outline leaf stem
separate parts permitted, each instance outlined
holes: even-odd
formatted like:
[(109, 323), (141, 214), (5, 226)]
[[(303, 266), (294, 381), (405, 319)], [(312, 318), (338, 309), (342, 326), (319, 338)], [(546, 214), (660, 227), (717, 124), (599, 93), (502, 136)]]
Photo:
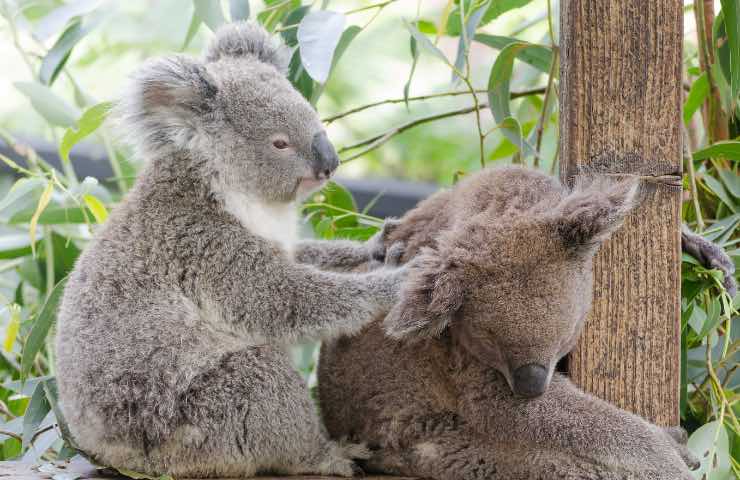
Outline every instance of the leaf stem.
[(388, 5), (397, 1), (398, 0), (385, 0), (387, 1), (380, 2), (351, 10), (344, 12), (344, 15), (349, 15), (376, 8), (381, 9)]
[[(540, 154), (542, 141), (547, 121), (547, 117), (550, 111), (549, 106), (554, 87), (554, 80), (559, 57), (559, 52), (553, 48), (553, 53), (548, 78), (548, 83), (545, 92), (543, 103), (542, 111), (536, 127), (536, 145), (535, 147), (536, 153), (533, 160), (533, 164), (535, 168), (539, 167)], [(548, 6), (551, 3), (548, 1)]]

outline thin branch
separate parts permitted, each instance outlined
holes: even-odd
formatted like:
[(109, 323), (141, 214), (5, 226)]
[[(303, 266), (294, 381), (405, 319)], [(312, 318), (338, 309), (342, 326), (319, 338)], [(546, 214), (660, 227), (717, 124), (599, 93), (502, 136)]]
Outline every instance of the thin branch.
[(4, 435), (15, 439), (22, 442), (22, 437), (16, 433), (4, 430), (0, 430), (0, 435)]
[(362, 156), (371, 151), (379, 147), (395, 136), (419, 125), (450, 117), (471, 113), (477, 110), (488, 108), (487, 103), (480, 103), (477, 107), (473, 106), (419, 118), (393, 128), (383, 133), (374, 136), (357, 143), (340, 148), (339, 153), (345, 152), (365, 146), (368, 146), (361, 151), (346, 158), (341, 160), (342, 163), (348, 162)]
[[(405, 98), (395, 98), (375, 102), (353, 108), (344, 112), (321, 119), (324, 123), (329, 124), (337, 120), (362, 111), (383, 105), (405, 103)], [(421, 101), (436, 98), (465, 95), (470, 95), (470, 90), (463, 90), (459, 91), (443, 92), (442, 93), (422, 95), (408, 98), (408, 102), (417, 101)], [(510, 99), (514, 99), (528, 96), (545, 94), (546, 87), (538, 87), (526, 90), (511, 92)], [(485, 89), (476, 89), (475, 94), (485, 94), (489, 91)]]
[[(553, 93), (555, 73), (558, 63), (558, 51), (553, 51), (549, 73), (547, 87), (545, 93), (541, 115), (538, 121), (536, 129), (536, 153), (533, 160), (535, 168), (539, 166), (539, 163), (542, 141), (549, 112), (549, 103)], [(550, 4), (548, 0), (548, 8)]]
[(683, 126), (682, 130), (683, 134), (683, 160), (688, 172), (691, 189), (691, 196), (696, 218), (698, 233), (704, 230), (705, 226), (702, 215), (700, 202), (699, 202), (696, 178), (696, 174), (692, 156), (689, 147), (689, 137), (687, 129)]
[(386, 0), (386, 1), (358, 8), (344, 12), (344, 15), (349, 15), (376, 8), (381, 9), (388, 5), (397, 1), (398, 0)]

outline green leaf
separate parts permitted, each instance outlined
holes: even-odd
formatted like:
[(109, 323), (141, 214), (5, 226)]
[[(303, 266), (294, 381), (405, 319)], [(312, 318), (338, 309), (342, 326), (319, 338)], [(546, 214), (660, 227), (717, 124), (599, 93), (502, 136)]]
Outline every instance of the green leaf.
[(59, 154), (63, 161), (69, 162), (69, 153), (74, 145), (97, 130), (102, 124), (107, 117), (113, 105), (111, 102), (102, 102), (85, 110), (77, 122), (77, 129), (71, 127), (66, 130), (59, 147)]
[(98, 198), (91, 194), (83, 194), (83, 199), (86, 205), (93, 215), (97, 223), (101, 224), (104, 223), (108, 216), (108, 212), (105, 206)]
[(356, 214), (357, 208), (354, 199), (349, 191), (338, 183), (332, 181), (328, 183), (326, 187), (308, 199), (304, 208), (304, 213), (308, 218), (316, 233), (325, 238), (330, 227), (332, 236), (335, 229), (353, 228), (358, 226)]
[(415, 22), (417, 27), (421, 33), (432, 35), (437, 35), (437, 30), (436, 25), (431, 21), (422, 19)]
[(451, 65), (449, 61), (445, 55), (428, 39), (426, 35), (422, 34), (417, 28), (405, 21), (404, 22), (405, 26), (409, 31), (412, 36), (416, 40), (417, 46), (418, 46), (430, 53), (442, 61), (449, 66)]
[(301, 21), (310, 10), (310, 6), (302, 6), (286, 14), (284, 21), (284, 25), (292, 28), (287, 28), (280, 33), (286, 45), (293, 47), (298, 44), (297, 33), (297, 25), (299, 25)]
[(727, 479), (731, 478), (729, 450), (729, 439), (727, 431), (723, 425), (717, 421), (712, 421), (702, 426), (693, 433), (689, 438), (687, 445), (689, 449), (701, 462), (699, 469), (691, 472), (697, 478), (705, 478), (709, 480)]
[(52, 324), (56, 321), (56, 316), (58, 307), (68, 278), (65, 278), (54, 286), (41, 310), (36, 317), (31, 328), (29, 335), (25, 342), (22, 353), (21, 368), (21, 374), (22, 378), (26, 378), (30, 372), (37, 354), (44, 346), (46, 337)]
[(309, 12), (300, 22), (297, 33), (298, 44), (303, 66), (309, 75), (319, 83), (325, 83), (330, 73), (335, 50), (342, 36), (346, 19), (343, 14), (325, 10)]
[(219, 27), (225, 23), (225, 20), (221, 6), (221, 2), (217, 0), (192, 0), (195, 8), (195, 13), (203, 23), (205, 23), (214, 33)]
[(489, 105), (495, 120), (499, 125), (503, 134), (513, 143), (518, 146), (525, 155), (535, 154), (536, 153), (529, 143), (523, 140), (521, 136), (521, 128), (516, 120), (512, 118), (510, 107), (510, 80), (512, 73), (514, 60), (520, 51), (534, 47), (533, 44), (525, 42), (516, 42), (508, 45), (500, 52), (490, 72), (488, 86)]
[(289, 72), (288, 77), (293, 85), (309, 102), (313, 96), (313, 92), (316, 84), (312, 78), (308, 74), (303, 67), (299, 49), (296, 49), (291, 59), (289, 66)]
[(248, 20), (250, 15), (250, 9), (249, 0), (230, 0), (229, 5), (230, 16), (232, 22), (239, 21)]
[(712, 157), (724, 157), (736, 161), (740, 161), (740, 141), (727, 140), (729, 141), (723, 141), (717, 142), (707, 147), (695, 151), (692, 156), (695, 161), (703, 160)]
[(736, 100), (740, 92), (740, 0), (721, 0), (722, 11), (727, 38), (727, 47), (729, 51), (730, 69), (730, 78), (727, 79), (731, 87), (731, 97)]
[[(38, 224), (43, 225), (78, 224), (87, 223), (84, 213), (78, 206), (66, 208), (64, 207), (50, 207), (44, 210), (38, 219)], [(7, 223), (11, 225), (26, 224), (30, 222), (35, 210), (24, 210), (14, 214)]]
[[(329, 79), (338, 62), (350, 44), (362, 29), (359, 27), (354, 25), (349, 27), (343, 32), (335, 50), (329, 73)], [(322, 84), (318, 84), (316, 88), (313, 90), (310, 103), (315, 106), (319, 98), (323, 92), (326, 84), (326, 82)]]
[[(524, 6), (531, 2), (531, 0), (494, 0), (486, 7), (482, 7), (485, 11), (480, 22), (481, 26), (484, 26), (510, 10)], [(461, 34), (460, 11), (459, 4), (449, 15), (447, 23), (447, 34), (453, 36), (457, 36)], [(470, 17), (471, 0), (465, 0), (464, 9), (465, 7), (466, 16)], [(473, 2), (473, 9), (475, 5)]]
[[(552, 59), (552, 49), (548, 46), (531, 44), (529, 48), (518, 51), (516, 57), (520, 60), (545, 73), (549, 73), (549, 70)], [(522, 41), (512, 37), (499, 36), (479, 33), (475, 35), (474, 40), (484, 44), (494, 49), (501, 50), (513, 43), (518, 43)]]
[(97, 8), (102, 2), (99, 0), (75, 0), (77, 1), (68, 2), (51, 11), (38, 22), (33, 34), (35, 37), (43, 42), (60, 31), (71, 21), (75, 18), (88, 14)]
[(740, 176), (730, 169), (721, 168), (718, 169), (718, 173), (724, 184), (727, 189), (731, 193), (734, 198), (740, 198)]
[(37, 431), (41, 423), (44, 419), (51, 409), (41, 381), (36, 387), (32, 395), (23, 418), (23, 426), (22, 443), (24, 448), (29, 446), (34, 435)]
[(41, 178), (21, 178), (15, 182), (4, 198), (0, 202), (0, 220), (6, 222), (17, 211), (21, 209), (31, 207), (31, 205), (35, 205), (46, 184)]
[[(31, 241), (26, 234), (21, 234), (17, 235), (3, 235), (0, 239), (0, 260), (11, 260), (9, 259), (24, 257), (31, 254)], [(37, 239), (35, 243), (39, 243)]]
[(716, 179), (710, 175), (704, 175), (702, 178), (703, 181), (712, 191), (733, 213), (737, 213), (737, 207), (736, 205), (729, 196), (721, 183)]
[[(454, 64), (458, 72), (462, 72), (465, 67), (467, 59), (467, 53), (469, 50), (469, 44), (474, 36), (477, 28), (485, 12), (485, 7), (481, 7), (467, 16), (467, 21), (465, 25), (465, 35), (460, 35), (456, 56)], [(461, 79), (459, 77), (456, 72), (453, 71), (452, 79), (453, 83)]]
[(410, 36), (410, 51), (412, 59), (411, 66), (408, 78), (404, 86), (403, 92), (404, 94), (404, 103), (407, 109), (409, 108), (408, 100), (409, 96), (411, 83), (418, 63), (419, 53), (416, 39), (412, 36)]
[(52, 85), (56, 78), (66, 63), (74, 47), (96, 24), (90, 23), (83, 27), (82, 22), (78, 20), (72, 23), (62, 34), (44, 57), (42, 61), (39, 73), (39, 78), (41, 82), (47, 85)]
[(197, 33), (202, 23), (202, 21), (197, 12), (198, 11), (194, 11), (184, 40), (181, 49), (184, 51), (190, 44)]
[(695, 113), (699, 109), (706, 99), (709, 93), (709, 85), (706, 72), (705, 72), (693, 82), (684, 105), (683, 120), (685, 124), (688, 124)]
[(55, 126), (68, 127), (75, 126), (75, 121), (78, 116), (78, 112), (71, 106), (55, 94), (46, 86), (37, 82), (15, 82), (14, 85), (19, 91), (29, 99), (33, 107), (46, 121)]

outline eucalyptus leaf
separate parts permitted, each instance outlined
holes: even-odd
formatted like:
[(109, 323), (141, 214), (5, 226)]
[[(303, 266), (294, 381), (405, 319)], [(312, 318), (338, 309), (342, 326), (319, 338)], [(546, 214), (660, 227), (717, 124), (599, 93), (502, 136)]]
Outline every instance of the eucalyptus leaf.
[(65, 132), (59, 147), (59, 154), (63, 161), (69, 161), (69, 153), (74, 145), (97, 130), (102, 124), (107, 117), (112, 107), (112, 102), (103, 102), (86, 109), (77, 122), (77, 128), (68, 128)]
[[(353, 25), (347, 28), (343, 33), (335, 49), (329, 74), (330, 77), (340, 59), (349, 46), (349, 45), (360, 32), (361, 28)], [(311, 104), (315, 106), (325, 87), (326, 83), (318, 85), (313, 91), (311, 97)]]
[[(531, 44), (528, 48), (518, 51), (516, 57), (520, 60), (545, 73), (549, 73), (549, 70), (552, 59), (552, 48), (542, 45)], [(497, 50), (501, 50), (513, 43), (518, 43), (522, 41), (512, 37), (501, 36), (479, 33), (475, 35), (474, 40)]]
[(195, 12), (198, 16), (212, 31), (216, 31), (220, 26), (226, 23), (220, 1), (214, 0), (192, 0), (195, 8)]
[(41, 423), (44, 419), (51, 409), (41, 381), (34, 390), (24, 415), (22, 441), (24, 449), (30, 444), (31, 440), (37, 431)]
[(731, 474), (729, 451), (729, 439), (727, 431), (723, 425), (717, 421), (712, 421), (700, 427), (689, 437), (687, 445), (689, 449), (701, 462), (699, 469), (692, 473), (698, 478), (704, 478), (708, 480), (723, 479), (729, 479)]
[(316, 81), (320, 83), (325, 83), (330, 73), (335, 50), (343, 33), (346, 19), (343, 14), (325, 10), (309, 12), (301, 21), (298, 27), (297, 36), (300, 54), (303, 66), (309, 75)]
[(409, 38), (410, 45), (411, 61), (411, 66), (407, 80), (404, 86), (403, 92), (404, 96), (404, 102), (407, 109), (409, 108), (408, 100), (410, 92), (411, 83), (418, 63), (419, 52), (416, 39), (412, 35)]
[[(465, 35), (460, 35), (457, 48), (456, 59), (454, 63), (457, 72), (463, 72), (467, 61), (467, 57), (469, 49), (469, 45), (482, 18), (486, 11), (486, 7), (490, 0), (488, 0), (485, 4), (469, 15), (465, 27)], [(452, 79), (453, 84), (462, 79), (453, 70)]]
[(740, 176), (732, 170), (723, 168), (718, 169), (718, 173), (728, 191), (736, 198), (740, 198)]
[[(64, 207), (50, 207), (45, 209), (36, 221), (40, 225), (82, 224), (86, 223), (85, 215), (78, 206), (66, 208)], [(7, 223), (13, 225), (26, 224), (30, 222), (35, 212), (35, 209), (19, 211), (11, 217)]]
[(730, 76), (727, 80), (731, 88), (731, 98), (737, 99), (740, 92), (740, 0), (720, 0), (727, 38), (727, 43), (726, 47), (729, 51), (730, 69), (729, 67)]
[(52, 85), (66, 63), (75, 45), (91, 30), (94, 25), (90, 24), (84, 27), (81, 21), (75, 21), (65, 30), (56, 42), (43, 58), (39, 72), (39, 80), (46, 85)]
[(34, 31), (34, 36), (43, 42), (63, 29), (73, 19), (91, 12), (97, 8), (102, 2), (102, 0), (77, 0), (63, 4), (49, 13), (39, 22)]
[(26, 378), (30, 372), (37, 354), (41, 350), (45, 343), (46, 337), (52, 325), (56, 320), (57, 311), (67, 280), (65, 277), (63, 280), (57, 283), (50, 293), (41, 310), (36, 317), (28, 337), (24, 344), (21, 363), (21, 372), (22, 378)]
[(8, 234), (0, 236), (0, 260), (4, 260), (24, 257), (31, 254), (32, 250), (31, 241), (27, 234)]
[(737, 207), (734, 201), (730, 197), (727, 193), (723, 185), (716, 179), (710, 175), (705, 175), (702, 179), (703, 181), (718, 198), (734, 213), (737, 213)]
[(688, 124), (695, 113), (703, 104), (709, 94), (709, 84), (706, 72), (703, 72), (692, 84), (684, 104), (683, 115), (683, 122), (688, 125)]
[(730, 140), (726, 141), (720, 141), (701, 149), (695, 151), (692, 156), (695, 161), (704, 160), (713, 157), (724, 157), (736, 161), (740, 161), (740, 141)]
[(182, 45), (181, 50), (185, 50), (190, 44), (197, 33), (202, 23), (202, 21), (196, 10), (194, 11), (184, 40)]
[(53, 92), (47, 86), (37, 82), (15, 82), (14, 85), (19, 91), (29, 99), (34, 109), (47, 121), (53, 125), (63, 127), (70, 127), (75, 126), (76, 119), (78, 116), (76, 109), (68, 104)]
[[(484, 11), (480, 23), (482, 27), (486, 25), (508, 11), (525, 6), (533, 0), (494, 0), (484, 4), (480, 9)], [(447, 23), (447, 35), (456, 36), (460, 35), (461, 31), (460, 13), (459, 2), (455, 2), (459, 4), (453, 9), (448, 18)], [(474, 7), (474, 2), (470, 0), (464, 0), (464, 10), (469, 17), (470, 8)]]
[(280, 33), (286, 45), (293, 47), (298, 44), (297, 33), (297, 25), (299, 25), (302, 20), (310, 10), (310, 6), (302, 6), (293, 10), (287, 14), (284, 20), (285, 29)]
[(428, 39), (426, 35), (422, 34), (417, 28), (407, 22), (404, 22), (407, 28), (413, 37), (416, 41), (418, 47), (420, 47), (433, 55), (444, 62), (446, 65), (451, 65), (449, 61), (445, 55)]
[(232, 22), (237, 21), (243, 21), (249, 19), (250, 13), (250, 7), (249, 0), (229, 0), (229, 7), (230, 17)]

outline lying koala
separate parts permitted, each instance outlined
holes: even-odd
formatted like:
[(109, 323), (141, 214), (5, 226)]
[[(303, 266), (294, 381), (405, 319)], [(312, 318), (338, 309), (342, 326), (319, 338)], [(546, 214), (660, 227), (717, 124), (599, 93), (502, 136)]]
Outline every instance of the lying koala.
[(319, 368), (319, 390), (322, 415), (331, 436), (367, 442), (376, 453), (365, 465), (369, 471), (445, 479), (692, 479), (686, 466), (698, 463), (684, 446), (685, 434), (680, 428), (661, 428), (579, 390), (555, 370), (558, 360), (572, 349), (591, 305), (592, 259), (601, 242), (617, 229), (635, 202), (637, 183), (596, 181), (570, 191), (553, 178), (517, 166), (486, 170), (425, 201), (403, 219), (386, 241), (402, 262), (414, 258), (401, 299), (381, 324), (379, 320), (357, 336), (323, 344)]

